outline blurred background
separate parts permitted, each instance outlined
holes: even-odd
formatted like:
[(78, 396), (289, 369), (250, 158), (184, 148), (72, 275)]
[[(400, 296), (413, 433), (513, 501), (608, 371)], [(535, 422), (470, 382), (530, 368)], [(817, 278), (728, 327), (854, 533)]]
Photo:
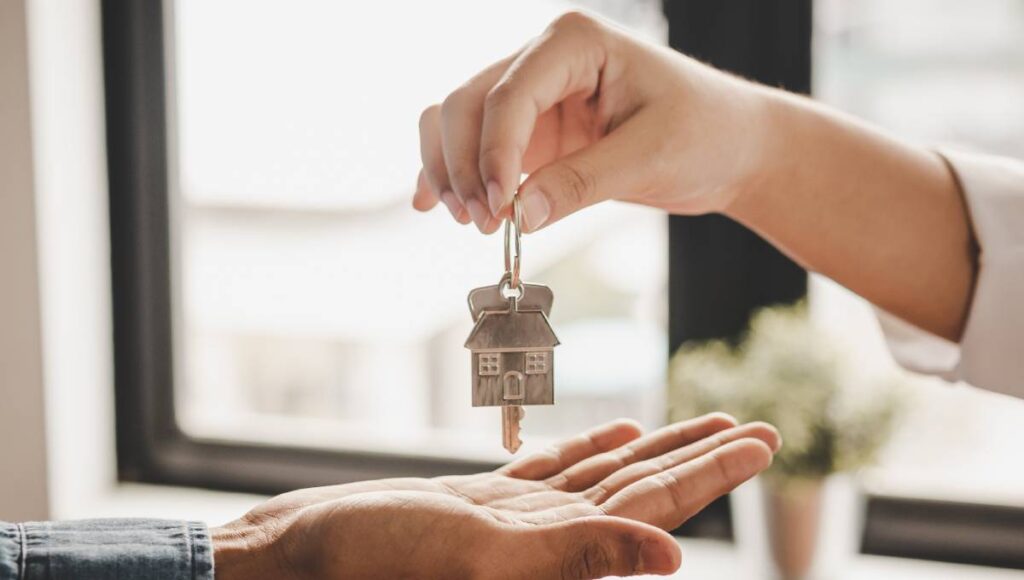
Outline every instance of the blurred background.
[[(397, 19), (394, 4), (202, 2), (175, 2), (174, 32), (177, 177), (176, 207), (177, 324), (182, 333), (176, 403), (184, 430), (196, 435), (297, 441), (305, 444), (463, 455), (502, 461), (498, 409), (473, 409), (468, 402), (468, 355), (462, 344), (473, 325), (465, 300), (470, 288), (497, 283), (504, 269), (500, 234), (486, 238), (439, 211), (422, 216), (410, 208), (410, 191), (419, 170), (419, 113), (488, 64), (510, 53), (571, 5), (552, 2), (493, 3), (479, 2), (407, 3)], [(610, 204), (525, 240), (524, 277), (556, 289), (552, 321), (563, 344), (558, 350), (556, 407), (530, 407), (524, 427), (530, 447), (625, 413), (653, 426), (664, 420), (666, 221), (657, 211)], [(654, 39), (663, 39), (665, 28), (658, 1), (595, 5)], [(233, 26), (232, 42), (224, 43), (224, 26)], [(246, 13), (244, 27), (236, 27), (239, 13)]]
[[(445, 211), (417, 214), (409, 203), (419, 164), (417, 123), (420, 112), (490, 63), (512, 52), (568, 8), (593, 10), (653, 42), (668, 43), (673, 5), (699, 5), (713, 13), (716, 3), (648, 0), (379, 2), (172, 0), (128, 8), (129, 3), (10, 0), (4, 8), (4, 151), (25, 151), (25, 161), (8, 154), (5, 177), (2, 310), (10, 314), (0, 377), (0, 413), (13, 433), (37, 433), (36, 448), (0, 438), (0, 464), (27, 466), (0, 474), (0, 519), (122, 514), (226, 519), (257, 498), (223, 492), (271, 492), (284, 485), (438, 470), (469, 470), (503, 461), (498, 410), (469, 405), (468, 290), (497, 282), (503, 270), (501, 238), (455, 224)], [(832, 577), (1024, 578), (1024, 453), (1024, 402), (899, 373), (904, 411), (870, 467), (844, 477), (842, 496), (856, 506), (819, 534), (848, 537), (853, 564)], [(955, 145), (1024, 159), (1024, 3), (1017, 0), (817, 0), (761, 4), (784, 17), (806, 16), (811, 96), (925, 145)], [(524, 239), (524, 278), (555, 290), (552, 323), (562, 343), (556, 351), (556, 406), (529, 408), (523, 426), (526, 453), (605, 420), (628, 415), (653, 428), (669, 420), (668, 356), (677, 343), (671, 321), (669, 219), (649, 209), (608, 202)], [(849, 361), (847, 383), (897, 376), (870, 304), (813, 274), (807, 282), (810, 319)], [(682, 571), (692, 578), (766, 577), (764, 538), (744, 531), (760, 504), (741, 492), (730, 508), (713, 511), (694, 539)], [(766, 18), (765, 35), (785, 36), (790, 28)], [(957, 556), (948, 550), (973, 537), (978, 546)], [(222, 492), (178, 490), (167, 484), (216, 488)], [(729, 13), (758, 3), (730, 1)], [(16, 351), (26, 335), (35, 350)]]

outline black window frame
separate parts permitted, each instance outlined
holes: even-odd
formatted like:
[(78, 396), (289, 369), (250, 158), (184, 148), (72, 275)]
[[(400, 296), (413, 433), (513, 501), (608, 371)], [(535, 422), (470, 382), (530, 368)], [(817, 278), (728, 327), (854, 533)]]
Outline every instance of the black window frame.
[[(386, 477), (472, 473), (497, 467), (485, 462), (362, 452), (344, 452), (193, 438), (179, 429), (174, 416), (174, 388), (167, 107), (163, 2), (102, 0), (102, 11), (110, 212), (117, 463), (119, 480), (272, 494), (296, 488)], [(669, 353), (687, 340), (739, 337), (755, 308), (803, 299), (807, 288), (807, 273), (749, 230), (722, 216), (669, 217)], [(751, 79), (803, 93), (810, 93), (812, 0), (664, 0), (671, 47)], [(869, 495), (862, 549), (864, 553), (1024, 569), (1024, 548), (1006, 538), (1024, 529), (1024, 509)], [(730, 540), (733, 536), (728, 498), (722, 498), (685, 525), (679, 533)]]
[(175, 418), (174, 392), (172, 276), (169, 183), (164, 6), (162, 1), (103, 0), (101, 8), (105, 86), (110, 212), (116, 439), (118, 476), (121, 481), (160, 483), (269, 494), (305, 487), (389, 477), (399, 474), (427, 477), (448, 473), (463, 474), (496, 468), (493, 464), (458, 459), (438, 460), (424, 457), (297, 448), (191, 437), (180, 429)]

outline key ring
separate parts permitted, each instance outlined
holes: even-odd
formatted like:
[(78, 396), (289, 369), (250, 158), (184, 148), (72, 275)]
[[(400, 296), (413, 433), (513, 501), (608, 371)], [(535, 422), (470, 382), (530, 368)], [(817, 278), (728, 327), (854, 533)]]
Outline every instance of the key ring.
[(517, 301), (517, 302), (525, 296), (525, 285), (521, 284), (517, 287), (514, 287), (510, 285), (511, 273), (505, 272), (499, 281), (498, 286), (499, 292), (502, 297), (506, 299), (511, 299)]
[[(504, 258), (506, 275), (510, 276), (509, 289), (519, 289), (521, 281), (520, 277), (521, 261), (521, 209), (518, 194), (513, 196), (512, 207), (512, 216), (505, 221), (504, 232)], [(514, 244), (515, 253), (513, 258), (512, 251), (513, 240), (511, 232), (514, 226), (515, 231)]]

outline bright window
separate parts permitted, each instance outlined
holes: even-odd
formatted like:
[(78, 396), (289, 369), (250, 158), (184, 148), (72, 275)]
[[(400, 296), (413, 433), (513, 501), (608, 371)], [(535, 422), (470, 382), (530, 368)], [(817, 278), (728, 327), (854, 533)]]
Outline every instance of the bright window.
[[(817, 0), (816, 9), (815, 97), (894, 131), (907, 138), (933, 147), (951, 144), (1022, 159), (1024, 155), (1024, 3), (1007, 0), (918, 0), (905, 2)], [(1024, 506), (1024, 463), (1018, 443), (1024, 439), (1024, 402), (965, 386), (950, 386), (937, 379), (918, 378), (911, 383), (912, 404), (879, 469), (870, 473), (871, 489), (897, 495)], [(813, 278), (810, 299), (817, 315), (856, 356), (861, 372), (883, 371), (892, 365), (870, 305), (825, 279)]]
[[(484, 66), (512, 52), (570, 6), (553, 0), (496, 3), (449, 0), (401, 3), (401, 18), (392, 3), (303, 0), (285, 3), (179, 0), (174, 8), (173, 134), (176, 138), (175, 207), (176, 404), (180, 424), (190, 436), (385, 452), (427, 449), (440, 455), (503, 460), (498, 410), (471, 407), (470, 354), (462, 345), (472, 326), (465, 299), (471, 288), (497, 283), (503, 271), (501, 238), (457, 225), (441, 207), (426, 216), (413, 211), (409, 201), (419, 166), (418, 115)], [(559, 405), (532, 408), (523, 427), (526, 450), (609, 419), (628, 414), (652, 425), (662, 422), (666, 219), (655, 210), (605, 203), (524, 240), (524, 278), (549, 285), (556, 293), (551, 320), (563, 342), (555, 385)], [(654, 36), (663, 32), (658, 2), (601, 2), (601, 8)]]
[[(119, 464), (122, 479), (266, 491), (371, 478), (475, 471), (502, 459), (497, 409), (471, 408), (470, 353), (461, 347), (472, 325), (465, 300), (468, 289), (499, 281), (502, 241), (456, 225), (440, 211), (418, 216), (408, 206), (418, 162), (416, 127), (419, 111), (488, 63), (510, 52), (569, 6), (552, 0), (531, 0), (509, 4), (458, 1), (388, 4), (300, 0), (291, 3), (179, 0), (105, 10), (105, 27), (114, 285)], [(1023, 7), (1013, 0), (816, 1), (816, 97), (919, 140), (968, 142), (994, 152), (1024, 157)], [(557, 406), (536, 406), (523, 425), (527, 451), (611, 417), (631, 416), (650, 426), (662, 424), (666, 334), (666, 219), (658, 211), (603, 203), (525, 240), (524, 278), (552, 286), (556, 296), (551, 319), (558, 334)], [(920, 379), (914, 410), (871, 479), (874, 492), (1021, 505), (1024, 485), (1016, 442), (1023, 437), (1022, 402)], [(750, 305), (802, 295), (804, 276), (718, 216), (673, 219), (672, 273), (672, 340), (733, 333)], [(666, 1), (675, 46), (693, 38), (698, 53), (773, 83), (805, 83), (807, 3), (715, 3)], [(815, 315), (857, 354), (865, 374), (892, 368), (869, 305), (824, 280), (815, 279), (811, 303)], [(660, 3), (655, 0), (588, 0), (588, 4), (655, 40), (665, 33)], [(727, 538), (729, 517), (718, 501), (694, 520), (708, 535)], [(925, 539), (935, 547), (964, 534), (954, 523)], [(744, 292), (724, 292), (695, 272), (721, 277)], [(693, 232), (721, 234), (728, 244), (702, 244)], [(796, 35), (775, 27), (777, 22), (798, 23)], [(525, 369), (552, 369), (550, 358)], [(751, 285), (733, 284), (735, 273)]]

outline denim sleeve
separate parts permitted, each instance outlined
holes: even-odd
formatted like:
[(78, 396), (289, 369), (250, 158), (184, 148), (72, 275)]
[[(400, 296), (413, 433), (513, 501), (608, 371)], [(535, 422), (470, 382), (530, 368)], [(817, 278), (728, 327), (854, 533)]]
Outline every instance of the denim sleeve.
[(207, 525), (196, 522), (142, 519), (100, 519), (62, 522), (29, 522), (21, 524), (0, 523), (0, 580), (78, 580), (123, 579), (212, 580), (214, 575), (212, 547)]

